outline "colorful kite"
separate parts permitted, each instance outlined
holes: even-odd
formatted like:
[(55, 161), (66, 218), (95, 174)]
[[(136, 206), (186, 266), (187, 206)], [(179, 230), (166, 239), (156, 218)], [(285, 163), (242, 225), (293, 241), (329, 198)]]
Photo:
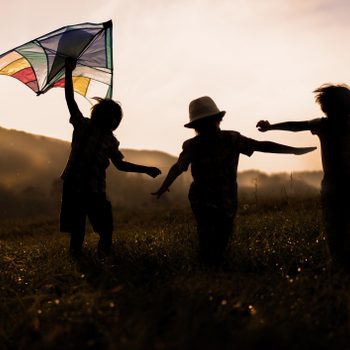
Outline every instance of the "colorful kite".
[(74, 91), (89, 99), (93, 97), (112, 97), (113, 66), (112, 53), (112, 20), (101, 24), (85, 23), (63, 27), (0, 55), (0, 75), (12, 76), (22, 82), (39, 95), (54, 87), (64, 87), (64, 66), (66, 57), (72, 57), (77, 58), (77, 66), (73, 73), (73, 79)]

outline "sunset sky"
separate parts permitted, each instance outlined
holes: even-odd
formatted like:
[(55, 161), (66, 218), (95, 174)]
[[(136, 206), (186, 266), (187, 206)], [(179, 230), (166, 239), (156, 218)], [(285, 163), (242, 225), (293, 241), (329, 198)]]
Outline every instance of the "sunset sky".
[[(315, 103), (312, 91), (323, 83), (350, 83), (350, 2), (346, 0), (191, 0), (77, 0), (71, 1), (22, 0), (2, 3), (0, 54), (6, 51), (63, 26), (85, 22), (99, 23), (112, 19), (114, 27), (114, 99), (120, 101), (124, 110), (124, 120), (115, 133), (123, 148), (159, 150), (175, 155), (180, 152), (183, 141), (193, 136), (193, 131), (182, 126), (188, 121), (188, 105), (191, 100), (207, 94), (215, 100), (219, 108), (227, 111), (221, 128), (237, 130), (246, 136), (261, 140), (270, 140), (297, 146), (319, 146), (318, 139), (307, 132), (291, 133), (276, 131), (263, 134), (256, 131), (255, 124), (259, 119), (268, 119), (272, 122), (309, 119), (322, 116), (320, 109)], [(62, 88), (52, 89), (46, 94), (39, 96), (15, 79), (0, 75), (2, 98), (0, 105), (0, 126), (67, 140), (71, 139), (72, 130)], [(312, 170), (321, 170), (319, 150), (303, 157), (256, 153), (251, 158), (241, 157), (239, 170), (256, 168), (266, 172)], [(90, 107), (87, 101), (77, 95), (77, 100), (83, 112), (88, 116)]]

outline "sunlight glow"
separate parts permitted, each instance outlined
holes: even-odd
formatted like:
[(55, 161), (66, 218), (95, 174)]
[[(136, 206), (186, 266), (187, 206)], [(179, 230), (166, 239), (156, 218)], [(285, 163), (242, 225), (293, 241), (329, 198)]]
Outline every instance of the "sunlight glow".
[[(22, 1), (22, 11), (14, 11), (18, 5), (14, 3), (4, 3), (6, 13), (16, 13), (16, 22), (13, 15), (4, 16), (0, 24), (3, 33), (7, 33), (2, 40), (1, 53), (65, 25), (87, 22), (96, 23), (112, 19), (114, 24), (114, 99), (121, 101), (125, 116), (116, 134), (123, 148), (160, 150), (177, 156), (185, 140), (194, 134), (183, 127), (188, 118), (188, 105), (191, 100), (203, 95), (210, 95), (217, 103), (219, 108), (227, 111), (221, 128), (239, 130), (243, 135), (261, 140), (270, 140), (297, 146), (319, 146), (317, 138), (308, 133), (272, 132), (261, 135), (254, 126), (259, 119), (269, 119), (273, 122), (291, 119), (300, 120), (322, 116), (321, 112), (315, 103), (312, 91), (323, 83), (350, 83), (348, 64), (350, 57), (349, 42), (350, 24), (345, 15), (350, 9), (350, 3), (345, 0), (328, 1), (322, 0), (305, 1), (273, 0), (258, 2), (251, 0), (241, 1), (219, 0), (162, 2), (158, 0), (144, 1), (108, 1), (103, 6), (99, 0), (89, 0), (89, 6), (82, 0), (71, 2), (63, 0), (54, 15), (43, 0), (37, 0), (35, 8)], [(16, 80), (0, 75), (0, 87), (3, 95), (0, 107), (0, 126), (67, 140), (71, 139), (72, 131), (62, 89), (54, 89), (39, 97)], [(266, 172), (313, 170), (322, 169), (319, 150), (304, 156), (254, 154), (251, 158), (241, 157), (239, 170), (256, 168)], [(85, 115), (89, 115), (90, 104), (77, 96), (78, 103)]]

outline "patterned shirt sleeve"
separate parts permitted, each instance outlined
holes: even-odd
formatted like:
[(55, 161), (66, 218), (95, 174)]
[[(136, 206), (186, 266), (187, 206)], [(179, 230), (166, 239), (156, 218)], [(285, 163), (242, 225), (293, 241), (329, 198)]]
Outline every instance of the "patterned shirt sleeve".
[(326, 118), (318, 118), (308, 121), (311, 133), (316, 135), (320, 133), (323, 121)]
[(188, 140), (183, 143), (182, 150), (177, 161), (177, 164), (180, 170), (184, 172), (187, 171), (189, 166), (191, 162), (191, 145), (190, 140)]
[(246, 155), (250, 157), (253, 154), (257, 147), (257, 141), (253, 139), (243, 136), (242, 135), (238, 133), (238, 145), (239, 153), (245, 154)]

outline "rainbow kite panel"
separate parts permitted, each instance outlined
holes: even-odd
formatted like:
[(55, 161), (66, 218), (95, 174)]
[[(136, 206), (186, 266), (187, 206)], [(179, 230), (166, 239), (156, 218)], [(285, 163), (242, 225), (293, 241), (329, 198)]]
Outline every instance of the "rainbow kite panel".
[(53, 87), (64, 87), (65, 60), (67, 56), (77, 58), (77, 65), (73, 73), (73, 90), (90, 100), (94, 97), (103, 97), (112, 98), (113, 78), (112, 28), (112, 20), (101, 24), (85, 23), (63, 27), (31, 41), (5, 53), (0, 56), (0, 75), (12, 76), (22, 82), (39, 95), (45, 93)]

